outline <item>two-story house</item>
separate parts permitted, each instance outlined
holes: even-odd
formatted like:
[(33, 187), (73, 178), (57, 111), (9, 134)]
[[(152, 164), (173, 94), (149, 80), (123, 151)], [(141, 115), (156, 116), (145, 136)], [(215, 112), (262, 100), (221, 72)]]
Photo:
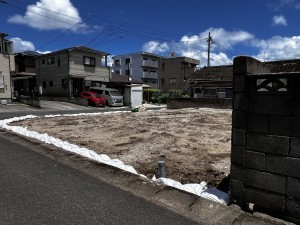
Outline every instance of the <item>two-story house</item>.
[(139, 53), (134, 53), (121, 55), (117, 55), (113, 57), (114, 62), (113, 65), (113, 69), (116, 74), (127, 76), (132, 79), (140, 80), (147, 84), (152, 88), (159, 89), (159, 74), (160, 56), (158, 55), (146, 52), (137, 52)]
[(12, 76), (12, 83), (14, 96), (12, 97), (17, 97), (21, 95), (27, 96), (31, 96), (34, 94), (36, 86), (36, 73), (35, 62), (35, 58), (40, 55), (39, 53), (32, 51), (26, 51), (19, 53), (15, 54), (15, 68), (16, 66), (15, 72)]
[(160, 84), (161, 90), (162, 92), (166, 92), (172, 89), (183, 90), (181, 91), (186, 91), (188, 84), (187, 79), (197, 70), (196, 66), (199, 65), (200, 61), (199, 60), (187, 57), (176, 57), (174, 58), (162, 58), (161, 60), (160, 77), (161, 86)]
[(109, 80), (111, 75), (111, 69), (107, 65), (107, 56), (110, 54), (83, 46), (76, 47), (73, 47), (41, 55), (36, 57), (35, 66), (36, 64), (36, 83), (40, 94), (45, 96), (54, 97), (68, 97), (79, 96), (80, 92), (86, 90), (91, 86), (100, 86), (110, 81)]
[(15, 62), (13, 52), (13, 42), (6, 39), (8, 35), (4, 33), (0, 33), (0, 100), (3, 100), (9, 103), (12, 101), (12, 91), (11, 78), (11, 74), (15, 69)]

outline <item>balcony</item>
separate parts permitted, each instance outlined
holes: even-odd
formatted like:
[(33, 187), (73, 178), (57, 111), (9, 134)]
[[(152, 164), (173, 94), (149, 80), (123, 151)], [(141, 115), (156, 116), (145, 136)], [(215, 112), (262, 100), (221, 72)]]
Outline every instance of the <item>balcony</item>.
[(143, 66), (145, 67), (158, 68), (158, 62), (155, 60), (150, 60), (152, 59), (148, 60), (143, 60)]
[(158, 75), (157, 72), (143, 72), (143, 78), (152, 79), (158, 79)]

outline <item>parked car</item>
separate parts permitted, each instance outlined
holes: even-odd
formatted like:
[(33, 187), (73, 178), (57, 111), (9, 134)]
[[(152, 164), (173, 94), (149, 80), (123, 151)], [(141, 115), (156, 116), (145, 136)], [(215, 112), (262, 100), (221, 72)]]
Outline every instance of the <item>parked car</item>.
[(95, 92), (99, 94), (103, 97), (105, 98), (106, 102), (107, 105), (112, 106), (123, 106), (123, 95), (117, 90), (112, 88), (96, 87), (91, 87), (90, 86), (89, 91)]
[(85, 98), (89, 99), (88, 100), (88, 104), (92, 106), (98, 106), (105, 107), (106, 103), (105, 97), (104, 99), (100, 94), (99, 94), (95, 92), (93, 92), (87, 91), (89, 92), (84, 92), (80, 93), (80, 97)]

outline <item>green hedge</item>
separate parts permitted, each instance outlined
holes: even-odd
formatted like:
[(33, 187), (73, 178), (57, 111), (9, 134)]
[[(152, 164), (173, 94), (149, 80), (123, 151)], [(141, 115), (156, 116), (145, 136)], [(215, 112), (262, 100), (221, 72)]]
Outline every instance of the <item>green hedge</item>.
[(189, 98), (190, 96), (186, 94), (181, 90), (172, 89), (165, 93), (161, 93), (159, 90), (155, 89), (145, 89), (144, 92), (144, 101), (148, 102), (157, 103), (167, 103), (168, 99), (171, 98)]

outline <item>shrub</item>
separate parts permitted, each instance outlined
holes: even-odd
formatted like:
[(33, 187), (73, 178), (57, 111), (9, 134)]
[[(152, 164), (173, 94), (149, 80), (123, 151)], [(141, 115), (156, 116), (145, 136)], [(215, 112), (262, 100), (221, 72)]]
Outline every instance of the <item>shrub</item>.
[(168, 99), (171, 98), (189, 98), (190, 96), (186, 94), (181, 90), (171, 89), (167, 93), (163, 93), (155, 92), (157, 93), (153, 94), (152, 99), (151, 97), (152, 102), (156, 103), (158, 102), (163, 103), (167, 103)]
[(158, 89), (154, 89), (146, 88), (148, 89), (143, 89), (143, 99), (145, 102), (149, 102), (152, 101), (153, 96), (160, 91)]

